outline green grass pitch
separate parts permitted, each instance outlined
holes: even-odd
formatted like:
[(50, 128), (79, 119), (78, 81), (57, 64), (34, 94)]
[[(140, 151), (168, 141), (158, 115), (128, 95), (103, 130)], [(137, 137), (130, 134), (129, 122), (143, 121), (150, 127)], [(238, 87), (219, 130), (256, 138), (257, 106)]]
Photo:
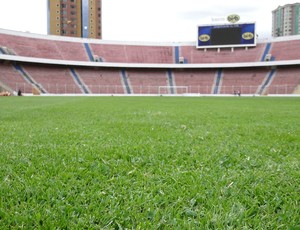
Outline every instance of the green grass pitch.
[(247, 98), (179, 97), (1, 97), (0, 102), (0, 229), (290, 229), (300, 229), (300, 98), (278, 98), (256, 97)]

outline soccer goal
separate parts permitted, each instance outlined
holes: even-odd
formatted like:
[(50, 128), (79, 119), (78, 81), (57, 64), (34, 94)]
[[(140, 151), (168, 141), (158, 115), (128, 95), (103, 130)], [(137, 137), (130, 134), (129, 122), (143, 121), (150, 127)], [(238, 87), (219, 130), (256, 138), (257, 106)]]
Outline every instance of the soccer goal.
[(159, 92), (157, 92), (161, 95), (166, 94), (187, 94), (188, 92), (188, 86), (159, 86)]

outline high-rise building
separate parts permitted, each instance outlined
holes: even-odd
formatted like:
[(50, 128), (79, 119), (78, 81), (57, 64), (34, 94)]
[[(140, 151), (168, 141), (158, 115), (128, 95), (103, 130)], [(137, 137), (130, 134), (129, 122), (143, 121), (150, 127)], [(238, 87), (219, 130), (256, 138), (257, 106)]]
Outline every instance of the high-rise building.
[(300, 7), (300, 3), (295, 3), (293, 4), (287, 4), (283, 6), (278, 6), (277, 9), (273, 10), (272, 13), (272, 36), (274, 37), (287, 36), (300, 34), (299, 26), (300, 24), (300, 16), (299, 18), (300, 11), (299, 13)]
[(95, 38), (102, 39), (101, 16), (101, 0), (48, 0), (48, 34), (55, 35), (89, 38)]

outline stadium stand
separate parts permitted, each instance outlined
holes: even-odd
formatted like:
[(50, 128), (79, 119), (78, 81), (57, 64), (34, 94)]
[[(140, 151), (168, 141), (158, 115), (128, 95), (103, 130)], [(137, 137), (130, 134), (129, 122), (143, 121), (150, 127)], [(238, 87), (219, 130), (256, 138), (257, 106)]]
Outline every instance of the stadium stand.
[(159, 87), (162, 86), (168, 86), (168, 71), (164, 69), (153, 69), (149, 70), (141, 69), (130, 69), (126, 71), (131, 84), (132, 92), (136, 94), (159, 94)]
[(125, 94), (126, 91), (122, 82), (121, 74), (121, 70), (117, 70), (109, 68), (82, 68), (76, 67), (76, 71), (86, 86), (92, 94)]
[(299, 46), (300, 48), (300, 41), (299, 39), (297, 40), (292, 40), (273, 42), (271, 47), (270, 52), (275, 60), (279, 61), (282, 60), (295, 60), (300, 59), (300, 53), (298, 49)]
[(298, 66), (296, 67), (282, 67), (277, 69), (274, 78), (270, 84), (269, 88), (268, 89), (268, 94), (291, 94), (296, 93), (297, 88), (300, 84), (300, 79), (299, 75), (300, 71), (300, 67)]
[(187, 63), (228, 63), (249, 62), (253, 62), (260, 61), (266, 47), (266, 43), (259, 44), (254, 48), (247, 48), (249, 49), (241, 48), (236, 48), (233, 50), (229, 48), (220, 49), (220, 51), (213, 49), (206, 49), (208, 50), (202, 49), (198, 50), (191, 46), (180, 46), (180, 56), (184, 57)]
[(223, 71), (223, 75), (221, 88), (220, 93), (223, 94), (235, 94), (233, 93), (239, 91), (243, 94), (256, 94), (268, 73), (268, 69), (264, 68), (256, 69), (254, 71), (250, 68), (242, 68), (238, 69), (226, 69)]
[(0, 63), (0, 85), (5, 86), (4, 88), (9, 89), (10, 92), (17, 91), (20, 89), (22, 92), (27, 93), (31, 93), (32, 91), (32, 84), (29, 83), (26, 79), (21, 76), (19, 72), (15, 69), (13, 65), (9, 63)]
[(154, 43), (109, 41), (33, 34), (0, 29), (0, 86), (15, 94), (19, 89), (25, 94), (72, 94), (76, 95), (87, 94), (118, 94), (123, 95), (132, 94), (141, 95), (158, 94), (227, 95), (233, 95), (236, 90), (245, 95), (260, 94), (264, 95), (277, 94), (299, 94), (300, 75), (299, 77), (300, 56), (299, 52), (300, 36), (294, 36), (285, 38), (275, 39), (257, 43), (256, 47), (240, 48), (197, 49), (194, 42), (178, 43)]
[(111, 44), (113, 45), (103, 44), (91, 43), (90, 45), (93, 55), (96, 55), (101, 58), (101, 60), (108, 62), (127, 63), (174, 63), (173, 47), (169, 46), (165, 46), (141, 45), (127, 45), (117, 44), (119, 45)]
[(214, 69), (186, 69), (188, 70), (182, 69), (177, 69), (173, 71), (176, 85), (179, 86), (188, 86), (188, 91), (189, 93), (202, 94), (211, 94), (213, 91), (214, 84), (217, 73), (218, 72)]
[(38, 67), (34, 65), (23, 65), (23, 67), (26, 71), (35, 81), (39, 83), (44, 90), (48, 93), (55, 94), (82, 94), (83, 92), (80, 87), (73, 78), (71, 72), (71, 70), (65, 67), (58, 66), (40, 65)]
[(83, 44), (82, 42), (75, 42), (69, 41), (55, 40), (45, 37), (37, 36), (39, 37), (29, 37), (30, 34), (21, 34), (24, 36), (12, 34), (0, 34), (0, 46), (8, 48), (13, 51), (15, 55), (40, 58), (45, 58), (63, 60), (70, 60), (87, 61), (89, 60)]

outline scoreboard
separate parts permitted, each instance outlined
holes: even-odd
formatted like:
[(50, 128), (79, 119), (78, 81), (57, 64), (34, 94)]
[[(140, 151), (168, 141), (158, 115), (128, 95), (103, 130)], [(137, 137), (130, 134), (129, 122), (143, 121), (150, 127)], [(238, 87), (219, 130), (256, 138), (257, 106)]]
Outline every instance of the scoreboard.
[(208, 25), (204, 25), (198, 26), (197, 31), (198, 29), (197, 38), (197, 48), (211, 48), (234, 47), (239, 47), (256, 46), (256, 40), (255, 23), (239, 23), (241, 24), (235, 23), (237, 24), (230, 24)]

